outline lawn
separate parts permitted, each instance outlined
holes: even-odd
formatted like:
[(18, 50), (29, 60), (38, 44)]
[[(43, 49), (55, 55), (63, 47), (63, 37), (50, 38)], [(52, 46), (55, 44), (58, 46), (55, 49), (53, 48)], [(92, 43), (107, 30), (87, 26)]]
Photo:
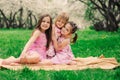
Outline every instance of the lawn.
[[(73, 71), (64, 71), (66, 70), (58, 71), (46, 71), (44, 70), (32, 71), (26, 68), (22, 70), (16, 71), (4, 69), (5, 68), (0, 69), (0, 80), (120, 80), (120, 67), (110, 70), (96, 69), (89, 69)], [(120, 64), (120, 30), (117, 32), (110, 32), (100, 31), (96, 32), (95, 30), (85, 29), (87, 30), (79, 30), (78, 33), (78, 39), (76, 43), (75, 44), (71, 44), (73, 52), (76, 58), (77, 57), (86, 57), (93, 56), (97, 57), (101, 55), (102, 54), (106, 57), (115, 57)], [(3, 29), (1, 30), (0, 31), (0, 58), (6, 58), (10, 56), (13, 56), (18, 57), (20, 54), (24, 46), (30, 37), (32, 32), (31, 30), (23, 30), (15, 29), (7, 30)]]

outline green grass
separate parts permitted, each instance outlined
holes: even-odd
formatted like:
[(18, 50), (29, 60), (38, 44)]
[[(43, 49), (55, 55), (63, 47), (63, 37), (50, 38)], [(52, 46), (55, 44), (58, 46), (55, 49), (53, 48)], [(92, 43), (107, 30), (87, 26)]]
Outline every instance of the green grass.
[[(120, 77), (120, 67), (118, 67), (118, 68), (110, 70), (94, 69), (90, 69), (74, 71), (64, 71), (66, 70), (60, 71), (46, 71), (44, 70), (32, 71), (26, 68), (22, 70), (16, 71), (4, 69), (0, 69), (0, 80), (120, 80), (119, 75)], [(119, 63), (120, 61), (120, 30), (117, 32), (105, 32), (103, 31), (97, 32), (93, 30), (87, 29), (86, 30), (82, 30), (78, 31), (78, 36), (79, 36), (77, 41), (75, 44), (71, 44), (73, 52), (76, 58), (77, 57), (82, 57), (95, 56), (97, 57), (101, 55), (102, 54), (106, 56), (104, 57), (115, 57)], [(8, 30), (2, 30), (4, 29), (0, 30), (0, 58), (6, 58), (10, 56), (13, 56), (18, 57), (20, 54), (26, 43), (30, 37), (32, 31), (30, 30), (17, 30), (19, 29), (13, 30), (14, 29)]]

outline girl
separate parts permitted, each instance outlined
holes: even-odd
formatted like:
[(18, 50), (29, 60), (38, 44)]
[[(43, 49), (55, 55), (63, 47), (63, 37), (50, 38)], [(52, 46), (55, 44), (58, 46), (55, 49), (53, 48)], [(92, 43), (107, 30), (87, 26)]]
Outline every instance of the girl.
[[(64, 12), (63, 12), (61, 13), (57, 16), (55, 20), (55, 24), (53, 24), (53, 26), (55, 29), (54, 28), (55, 32), (55, 33), (56, 34), (51, 36), (56, 36), (56, 37), (58, 41), (59, 36), (60, 38), (62, 26), (63, 28), (67, 22), (68, 22), (69, 18), (68, 14)], [(51, 57), (55, 56), (55, 51), (53, 45), (53, 43), (51, 43), (49, 50), (47, 52), (47, 58), (53, 58)], [(53, 30), (52, 32), (54, 32)]]
[[(65, 27), (62, 28), (61, 32), (61, 36), (57, 42), (57, 38), (54, 36), (52, 36), (52, 38), (55, 50), (56, 50), (56, 55), (52, 58), (48, 60), (45, 60), (41, 63), (51, 64), (49, 63), (58, 64), (75, 64), (74, 61), (72, 61), (74, 58), (74, 56), (71, 50), (70, 43), (70, 42), (74, 42), (72, 43), (76, 42), (77, 38), (77, 34), (75, 33), (77, 30), (77, 25), (73, 22), (72, 21), (68, 22), (65, 26)], [(72, 34), (75, 34), (74, 38), (72, 40)]]
[(31, 37), (25, 46), (19, 58), (9, 58), (5, 60), (3, 60), (3, 64), (8, 64), (13, 62), (22, 63), (37, 63), (42, 60), (45, 59), (46, 59), (46, 51), (49, 47), (51, 41), (51, 37), (52, 23), (52, 17), (51, 19), (50, 15), (46, 14), (42, 16), (41, 17), (36, 28), (33, 32)]
[(55, 24), (53, 24), (53, 27), (55, 27), (55, 33), (57, 40), (61, 35), (61, 30), (65, 25), (68, 21), (69, 19), (69, 17), (67, 13), (63, 12), (57, 16), (55, 20)]

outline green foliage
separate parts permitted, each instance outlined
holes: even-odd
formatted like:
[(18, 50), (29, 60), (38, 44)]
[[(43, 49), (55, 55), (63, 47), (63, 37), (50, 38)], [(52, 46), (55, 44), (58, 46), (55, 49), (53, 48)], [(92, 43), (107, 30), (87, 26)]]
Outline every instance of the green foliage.
[[(119, 80), (120, 72), (120, 67), (117, 68), (112, 70), (93, 69), (80, 70), (72, 71), (68, 71), (64, 70), (60, 71), (46, 71), (44, 70), (32, 71), (27, 68), (26, 68), (22, 70), (16, 71), (4, 69), (0, 69), (0, 80), (107, 80)], [(105, 32), (103, 31), (97, 32), (93, 30), (87, 29), (82, 31), (78, 31), (78, 39), (76, 43), (75, 44), (71, 44), (73, 52), (76, 57), (84, 57), (93, 56), (97, 57), (101, 55), (102, 54), (106, 56), (104, 57), (115, 57), (119, 63), (120, 61), (120, 35), (120, 30), (117, 32)], [(18, 57), (26, 43), (30, 37), (32, 32), (31, 30), (7, 30), (3, 29), (5, 30), (0, 30), (0, 58), (6, 58), (10, 56), (13, 56)]]
[(89, 20), (90, 22), (91, 20), (94, 26), (94, 28), (96, 31), (100, 30), (98, 31), (102, 30), (109, 31), (113, 32), (118, 30), (119, 28), (119, 26), (120, 18), (118, 18), (120, 10), (119, 8), (120, 4), (119, 3), (118, 4), (119, 0), (111, 0), (113, 1), (109, 0), (102, 0), (104, 1), (98, 0), (78, 0), (80, 1), (87, 5), (87, 8), (85, 14), (85, 19)]
[(94, 19), (94, 11), (96, 10), (93, 10), (94, 5), (91, 3), (92, 2), (88, 0), (87, 3), (87, 9), (86, 9), (84, 18), (89, 21)]

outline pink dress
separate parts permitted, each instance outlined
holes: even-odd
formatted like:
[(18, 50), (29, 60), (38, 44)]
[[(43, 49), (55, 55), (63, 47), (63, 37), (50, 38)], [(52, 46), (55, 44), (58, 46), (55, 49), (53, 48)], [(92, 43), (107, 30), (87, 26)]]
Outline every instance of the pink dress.
[(51, 43), (48, 50), (46, 51), (47, 57), (47, 59), (49, 59), (53, 57), (54, 55), (55, 57), (55, 51), (52, 41)]
[[(49, 48), (47, 51), (47, 58), (49, 59), (55, 56), (56, 53), (55, 52), (54, 46), (52, 41)], [(61, 30), (58, 28), (56, 27), (58, 26), (53, 25), (55, 29), (55, 35), (57, 39), (59, 38), (61, 34)]]
[(56, 25), (55, 28), (55, 33), (57, 40), (61, 35), (61, 29), (59, 29)]
[(29, 53), (34, 52), (36, 52), (40, 54), (40, 58), (41, 60), (46, 59), (46, 42), (47, 44), (46, 35), (43, 33), (40, 34), (40, 35), (36, 40), (31, 46), (28, 50)]
[[(50, 59), (52, 63), (57, 64), (67, 64), (71, 62), (74, 58), (74, 56), (71, 49), (71, 46), (69, 44), (66, 46), (61, 50), (57, 51), (55, 56), (51, 59)], [(59, 41), (63, 41), (65, 39), (61, 37), (60, 39), (59, 37)], [(69, 39), (69, 41), (70, 41), (70, 40)]]

